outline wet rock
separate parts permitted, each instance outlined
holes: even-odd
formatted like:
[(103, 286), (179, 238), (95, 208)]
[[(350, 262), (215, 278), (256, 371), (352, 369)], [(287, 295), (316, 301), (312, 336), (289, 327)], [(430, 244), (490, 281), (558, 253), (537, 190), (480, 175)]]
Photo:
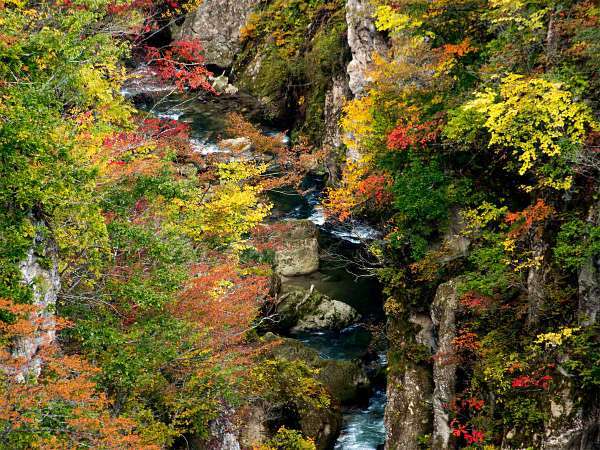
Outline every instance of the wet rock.
[[(340, 403), (351, 403), (360, 400), (363, 395), (370, 387), (370, 382), (368, 377), (361, 362), (357, 360), (341, 360), (325, 359), (321, 358), (316, 350), (310, 348), (301, 342), (297, 340), (289, 338), (281, 338), (281, 344), (274, 348), (273, 353), (274, 355), (290, 360), (302, 360), (314, 368), (319, 369), (319, 373), (318, 378), (327, 389), (335, 400)], [(275, 335), (271, 334), (267, 339), (277, 339)]]
[(332, 299), (314, 289), (306, 289), (294, 286), (284, 286), (276, 306), (276, 313), (279, 327), (284, 330), (300, 331), (315, 330), (340, 330), (356, 322), (361, 317), (354, 308), (340, 301)]
[(365, 87), (369, 81), (367, 74), (374, 53), (386, 54), (388, 48), (382, 34), (377, 31), (374, 24), (373, 15), (373, 6), (369, 0), (348, 0), (346, 4), (346, 18), (348, 29), (348, 42), (352, 55), (352, 59), (347, 67), (347, 71), (349, 78), (349, 87), (352, 93), (356, 96), (363, 94)]
[(433, 408), (433, 422), (432, 449), (448, 449), (451, 433), (448, 410), (443, 406), (450, 403), (455, 394), (456, 380), (456, 363), (449, 359), (453, 353), (453, 341), (456, 336), (456, 323), (455, 312), (458, 306), (457, 283), (454, 279), (438, 286), (431, 310), (431, 319), (435, 328), (437, 353), (433, 363), (433, 373), (434, 389), (432, 398)]
[(278, 238), (283, 242), (283, 247), (276, 251), (275, 260), (277, 273), (283, 276), (290, 277), (309, 274), (318, 270), (319, 266), (319, 250), (317, 238), (318, 231), (315, 225), (311, 222), (307, 220), (289, 221), (290, 227), (279, 234)]
[(221, 140), (218, 144), (221, 148), (236, 152), (243, 153), (247, 153), (252, 151), (253, 147), (252, 143), (250, 139), (245, 137), (234, 138)]
[(197, 39), (202, 43), (207, 64), (213, 64), (223, 68), (231, 66), (235, 56), (240, 50), (240, 30), (246, 22), (254, 7), (258, 4), (258, 0), (242, 0), (233, 2), (226, 0), (204, 0), (196, 10), (186, 16), (184, 23), (179, 27), (173, 27), (173, 35), (176, 40)]

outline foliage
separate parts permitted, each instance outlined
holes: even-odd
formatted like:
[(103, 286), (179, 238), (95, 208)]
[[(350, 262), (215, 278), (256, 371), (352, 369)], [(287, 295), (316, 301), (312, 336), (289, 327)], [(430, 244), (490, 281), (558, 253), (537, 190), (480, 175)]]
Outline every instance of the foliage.
[[(44, 365), (41, 375), (37, 379), (33, 377), (17, 384), (11, 378), (7, 367), (17, 367), (22, 364), (17, 357), (9, 353), (3, 348), (0, 357), (3, 373), (0, 379), (0, 432), (1, 438), (0, 449), (25, 449), (39, 446), (43, 448), (56, 449), (72, 446), (118, 449), (159, 449), (154, 445), (149, 444), (139, 435), (139, 423), (129, 417), (112, 417), (110, 401), (95, 382), (98, 369), (77, 355), (68, 355), (61, 352), (56, 345), (46, 345), (43, 351)], [(0, 326), (2, 339), (34, 339), (43, 326), (32, 321), (36, 308), (29, 305), (16, 304), (11, 301), (5, 300), (0, 302), (3, 313), (11, 313), (14, 317), (12, 324)]]
[[(268, 297), (270, 266), (241, 264), (240, 251), (249, 247), (250, 234), (268, 213), (270, 206), (263, 198), (265, 165), (248, 162), (226, 162), (199, 157), (190, 147), (188, 125), (138, 113), (119, 92), (125, 77), (124, 60), (134, 51), (136, 56), (143, 54), (164, 83), (174, 82), (182, 90), (209, 89), (199, 42), (176, 42), (161, 48), (144, 47), (149, 37), (190, 4), (174, 2), (80, 0), (65, 2), (9, 2), (0, 8), (1, 34), (0, 176), (1, 272), (1, 310), (2, 389), (1, 442), (8, 448), (161, 448), (170, 446), (184, 433), (206, 438), (210, 423), (225, 406), (241, 403), (259, 346), (250, 336), (263, 303)], [(55, 308), (40, 313), (53, 318), (51, 332), (60, 331), (60, 342), (34, 355), (42, 374), (20, 383), (15, 370), (22, 365), (11, 353), (21, 336), (36, 332), (30, 288), (22, 283), (19, 266), (35, 239), (57, 244), (58, 255), (49, 248), (34, 248), (42, 266), (57, 256), (63, 289)], [(186, 163), (204, 167), (203, 172), (181, 170)], [(71, 327), (58, 329), (67, 316)], [(310, 386), (312, 373), (306, 372), (305, 384)], [(307, 160), (308, 150), (296, 149)]]
[[(390, 371), (401, 371), (414, 362), (404, 349), (413, 336), (404, 336), (405, 317), (428, 310), (439, 283), (455, 278), (460, 299), (452, 353), (434, 356), (439, 363), (457, 364), (457, 398), (494, 398), (494, 407), (475, 412), (458, 408), (453, 412), (453, 445), (471, 448), (501, 444), (517, 447), (536, 446), (534, 436), (549, 423), (548, 403), (573, 378), (573, 395), (585, 409), (596, 395), (597, 372), (592, 368), (597, 358), (597, 326), (581, 321), (580, 297), (587, 295), (587, 282), (577, 280), (577, 271), (584, 267), (589, 271), (598, 255), (596, 212), (597, 170), (597, 60), (589, 52), (598, 47), (598, 7), (591, 2), (507, 1), (374, 1), (373, 22), (386, 37), (390, 50), (373, 56), (364, 93), (346, 104), (341, 121), (347, 153), (341, 185), (329, 190), (328, 208), (341, 219), (363, 214), (386, 231), (384, 239), (369, 246), (382, 267), (377, 270), (389, 298), (384, 307), (390, 323)], [(375, 176), (391, 180), (386, 187), (389, 208), (372, 208), (362, 195), (365, 182)]]
[(449, 122), (445, 132), (450, 139), (458, 140), (467, 135), (472, 136), (472, 125), (480, 125), (490, 134), (488, 146), (499, 151), (508, 149), (517, 160), (514, 164), (508, 164), (508, 168), (515, 170), (521, 175), (533, 173), (541, 185), (558, 189), (569, 189), (573, 183), (567, 163), (570, 155), (576, 153), (583, 145), (587, 131), (595, 122), (589, 110), (584, 104), (574, 101), (572, 94), (559, 85), (540, 78), (527, 79), (522, 76), (512, 74), (502, 79), (499, 93), (492, 90), (476, 94), (476, 99), (465, 104), (461, 109), (470, 115), (470, 110), (482, 115), (484, 119), (478, 119), (470, 123), (459, 115)]
[(276, 435), (265, 444), (255, 448), (254, 450), (315, 450), (315, 443), (310, 439), (305, 439), (302, 434), (295, 430), (290, 430), (282, 426), (277, 432)]
[(561, 266), (571, 270), (576, 270), (580, 268), (586, 260), (600, 254), (600, 227), (591, 224), (577, 219), (573, 219), (562, 224), (561, 228), (557, 236), (557, 241), (553, 251), (557, 261)]
[(325, 131), (323, 126), (325, 95), (332, 83), (332, 78), (343, 71), (347, 62), (346, 24), (343, 4), (338, 1), (317, 0), (306, 2), (295, 0), (278, 0), (264, 3), (251, 14), (248, 21), (241, 31), (241, 39), (244, 44), (244, 54), (238, 59), (244, 64), (241, 82), (266, 103), (272, 118), (288, 124), (292, 117), (296, 126), (292, 133), (293, 140), (305, 138), (311, 143), (321, 143)]
[(150, 66), (155, 67), (156, 73), (161, 80), (166, 82), (173, 81), (180, 91), (184, 91), (186, 88), (194, 90), (199, 88), (205, 91), (216, 93), (207, 78), (213, 74), (204, 67), (203, 47), (199, 41), (195, 40), (193, 41), (177, 41), (173, 42), (166, 48), (146, 47), (146, 51), (145, 60)]

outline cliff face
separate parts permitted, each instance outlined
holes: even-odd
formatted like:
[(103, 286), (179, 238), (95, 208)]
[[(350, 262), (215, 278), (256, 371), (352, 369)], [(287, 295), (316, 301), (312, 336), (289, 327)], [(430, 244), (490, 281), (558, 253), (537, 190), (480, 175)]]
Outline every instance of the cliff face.
[(456, 311), (458, 304), (457, 286), (455, 280), (439, 285), (431, 309), (431, 318), (435, 329), (436, 343), (436, 356), (433, 360), (433, 377), (434, 389), (432, 401), (433, 417), (432, 449), (443, 449), (448, 448), (451, 434), (450, 420), (448, 406), (455, 396), (457, 363), (448, 357), (453, 354), (453, 341), (456, 336)]
[(14, 376), (17, 381), (23, 381), (28, 377), (36, 377), (40, 374), (41, 366), (41, 360), (38, 354), (42, 347), (53, 342), (56, 336), (56, 326), (54, 312), (58, 293), (60, 289), (60, 279), (58, 268), (56, 247), (53, 242), (38, 232), (25, 259), (20, 262), (19, 267), (22, 277), (22, 282), (32, 289), (32, 305), (36, 307), (36, 311), (32, 313), (30, 317), (36, 331), (30, 335), (15, 340), (12, 347), (13, 356), (22, 362), (17, 367), (9, 369), (9, 373)]
[(390, 343), (390, 368), (387, 381), (387, 392), (388, 402), (386, 406), (385, 417), (387, 436), (385, 448), (389, 450), (417, 450), (422, 436), (428, 435), (431, 431), (431, 407), (433, 388), (433, 382), (430, 365), (427, 358), (433, 352), (434, 340), (432, 322), (427, 314), (413, 313), (408, 316), (396, 317), (388, 322)]
[[(586, 326), (594, 325), (598, 320), (598, 313), (600, 310), (600, 255), (593, 255), (586, 260), (579, 272), (578, 277), (578, 288), (579, 300), (578, 311), (581, 325)], [(595, 226), (600, 225), (600, 204), (596, 203), (590, 208), (587, 221), (590, 225)]]
[(383, 37), (375, 28), (373, 16), (374, 8), (368, 0), (348, 0), (346, 4), (346, 18), (348, 29), (348, 44), (351, 50), (352, 58), (347, 67), (347, 71), (349, 78), (349, 88), (354, 96), (360, 96), (363, 92), (369, 80), (367, 73), (371, 64), (374, 53), (385, 54), (387, 51), (387, 45)]
[(202, 43), (205, 52), (206, 62), (224, 68), (230, 67), (241, 47), (240, 40), (240, 31), (258, 2), (257, 0), (242, 0), (238, 1), (226, 0), (204, 0), (196, 10), (187, 15), (182, 25), (173, 29), (173, 35), (176, 40), (197, 39)]

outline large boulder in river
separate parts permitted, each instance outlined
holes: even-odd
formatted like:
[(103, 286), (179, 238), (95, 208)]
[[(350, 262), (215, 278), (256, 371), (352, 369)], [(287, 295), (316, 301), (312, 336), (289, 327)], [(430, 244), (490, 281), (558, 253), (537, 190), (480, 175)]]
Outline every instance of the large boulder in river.
[(351, 306), (338, 300), (334, 300), (314, 289), (305, 289), (300, 287), (284, 285), (275, 310), (280, 328), (284, 330), (300, 331), (317, 330), (340, 330), (356, 322), (360, 317), (359, 313)]
[(241, 0), (237, 1), (221, 0), (204, 0), (196, 10), (186, 16), (185, 20), (181, 26), (172, 28), (175, 40), (199, 39), (203, 46), (206, 63), (225, 68), (231, 66), (235, 56), (240, 51), (240, 30), (245, 24), (251, 12), (259, 2), (255, 0)]
[(279, 274), (286, 277), (290, 277), (309, 274), (318, 270), (319, 266), (319, 248), (317, 239), (318, 231), (315, 225), (306, 219), (286, 222), (287, 227), (279, 233), (278, 239), (282, 240), (282, 247), (276, 251), (275, 259), (276, 269)]
[[(289, 338), (280, 338), (280, 344), (273, 348), (273, 355), (288, 360), (302, 360), (312, 367), (319, 369), (318, 379), (327, 389), (334, 399), (341, 403), (350, 403), (359, 400), (361, 395), (370, 388), (370, 382), (362, 364), (357, 360), (338, 360), (321, 358), (316, 350), (310, 348), (298, 340)], [(276, 335), (269, 333), (265, 337), (268, 341), (277, 339)]]

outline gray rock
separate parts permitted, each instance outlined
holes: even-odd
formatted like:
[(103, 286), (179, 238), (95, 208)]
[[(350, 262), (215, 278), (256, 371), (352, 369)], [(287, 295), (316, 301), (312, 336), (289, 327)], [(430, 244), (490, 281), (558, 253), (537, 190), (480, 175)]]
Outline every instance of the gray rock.
[(368, 69), (372, 62), (372, 55), (376, 52), (383, 54), (387, 52), (388, 48), (382, 34), (377, 31), (374, 24), (373, 15), (373, 6), (369, 0), (348, 0), (346, 6), (346, 18), (348, 29), (348, 42), (352, 55), (352, 59), (347, 67), (347, 71), (349, 78), (349, 87), (351, 91), (355, 96), (359, 96), (364, 93), (365, 87), (369, 81), (367, 74)]
[[(433, 386), (429, 360), (430, 350), (433, 344), (433, 327), (430, 318), (425, 314), (413, 312), (405, 315), (399, 315), (388, 318), (389, 358), (387, 385), (387, 402), (385, 412), (385, 423), (387, 435), (385, 450), (415, 450), (419, 449), (418, 438), (431, 433), (431, 405)], [(423, 352), (421, 356), (416, 358), (413, 352)]]
[[(548, 418), (544, 424), (544, 433), (540, 437), (539, 447), (543, 450), (591, 450), (596, 448), (600, 442), (600, 407), (596, 404), (589, 405), (590, 401), (586, 401), (581, 397), (576, 395), (572, 380), (566, 377), (561, 379), (558, 387), (549, 402), (548, 407), (549, 411)], [(584, 410), (581, 403), (589, 403)]]
[(238, 431), (235, 422), (235, 410), (228, 408), (222, 412), (220, 416), (210, 422), (210, 434), (206, 440), (197, 436), (191, 436), (188, 441), (189, 448), (193, 450), (240, 450), (241, 448), (237, 435)]
[(223, 68), (231, 66), (235, 56), (240, 50), (240, 30), (246, 22), (254, 7), (258, 4), (258, 0), (241, 0), (237, 1), (223, 0), (204, 0), (196, 10), (188, 14), (181, 27), (173, 27), (173, 34), (176, 39), (199, 39), (203, 46), (207, 63), (216, 65)]
[(441, 263), (448, 263), (464, 257), (468, 256), (471, 240), (464, 234), (465, 226), (465, 222), (459, 210), (456, 210), (451, 213), (449, 221), (449, 226), (444, 236), (443, 245), (444, 255), (441, 259)]
[(327, 171), (329, 175), (328, 182), (333, 185), (339, 181), (341, 177), (341, 171), (338, 152), (336, 150), (342, 147), (342, 131), (339, 123), (342, 113), (343, 105), (352, 95), (348, 85), (348, 78), (346, 73), (333, 76), (331, 88), (327, 92), (325, 97), (324, 114), (324, 129), (323, 144), (332, 148), (327, 154), (326, 163)]
[(319, 266), (319, 250), (317, 238), (318, 231), (315, 225), (311, 222), (307, 220), (289, 221), (291, 227), (287, 230), (282, 232), (279, 237), (283, 243), (283, 247), (276, 251), (275, 260), (277, 273), (283, 276), (289, 277), (309, 274), (318, 270)]
[(339, 123), (342, 113), (342, 109), (347, 99), (351, 97), (351, 92), (349, 88), (348, 81), (346, 74), (340, 74), (333, 77), (331, 88), (327, 92), (325, 97), (324, 114), (324, 120), (325, 124), (324, 129), (323, 143), (336, 148), (342, 146), (342, 137)]
[(40, 375), (42, 362), (38, 352), (42, 347), (54, 342), (56, 335), (56, 326), (54, 310), (58, 293), (60, 289), (60, 276), (58, 271), (57, 252), (55, 244), (38, 232), (35, 236), (34, 241), (26, 257), (19, 265), (23, 283), (31, 287), (33, 294), (33, 300), (32, 304), (38, 308), (30, 317), (32, 322), (36, 324), (36, 331), (28, 336), (15, 339), (11, 346), (12, 355), (22, 361), (18, 366), (4, 369), (7, 373), (14, 377), (16, 381), (21, 382), (31, 376), (36, 377)]
[(217, 77), (212, 77), (209, 79), (213, 88), (214, 88), (217, 93), (222, 93), (226, 88), (229, 84), (229, 81), (227, 76), (223, 74)]
[(236, 95), (239, 91), (239, 89), (235, 86), (231, 84), (228, 84), (223, 91), (223, 94), (233, 96), (231, 95)]
[(340, 329), (344, 328), (358, 320), (359, 315), (354, 308), (340, 301), (330, 299), (321, 301), (314, 310), (300, 318), (292, 330), (295, 331), (319, 330), (326, 329)]
[(264, 404), (260, 403), (261, 404), (254, 404), (247, 407), (241, 412), (240, 418), (242, 423), (240, 433), (240, 445), (244, 448), (252, 448), (265, 442), (269, 436), (269, 431), (267, 425), (268, 415)]
[(243, 153), (247, 153), (252, 151), (253, 147), (252, 143), (250, 139), (245, 137), (239, 137), (237, 138), (225, 139), (218, 142), (219, 147), (232, 151)]
[(213, 77), (209, 78), (212, 86), (218, 94), (234, 95), (238, 93), (238, 88), (233, 85), (229, 83), (228, 77), (224, 74), (217, 77)]
[(276, 313), (279, 320), (280, 327), (285, 330), (299, 331), (316, 330), (340, 330), (356, 322), (361, 317), (354, 308), (340, 301), (332, 299), (317, 291), (312, 286), (309, 290), (293, 286), (285, 286), (279, 298), (276, 308)]
[(385, 420), (387, 435), (385, 450), (418, 450), (418, 437), (427, 433), (430, 428), (430, 412), (431, 380), (429, 372), (425, 367), (410, 365), (400, 372), (393, 372), (388, 375), (387, 394), (388, 400), (385, 411)]
[[(342, 360), (324, 359), (320, 357), (317, 351), (308, 347), (300, 341), (289, 338), (280, 338), (282, 343), (273, 349), (274, 356), (282, 357), (288, 360), (302, 360), (314, 368), (319, 369), (318, 379), (327, 389), (334, 399), (341, 403), (350, 403), (360, 399), (361, 394), (370, 387), (370, 381), (361, 363), (356, 360)], [(275, 335), (269, 334), (266, 339), (277, 339)]]
[(544, 224), (540, 224), (538, 229), (534, 231), (531, 241), (531, 259), (537, 262), (529, 268), (527, 279), (527, 289), (528, 307), (527, 324), (532, 327), (538, 323), (539, 317), (539, 313), (546, 299), (546, 281), (549, 271), (547, 256), (549, 245), (543, 237)]
[[(588, 326), (595, 324), (600, 310), (600, 255), (595, 255), (588, 259), (581, 268), (578, 279), (579, 302), (578, 309), (578, 313), (581, 325)], [(596, 204), (591, 209), (588, 216), (588, 222), (594, 225), (600, 224), (600, 204)]]
[(456, 380), (456, 363), (449, 358), (453, 353), (453, 341), (456, 336), (456, 324), (455, 313), (458, 303), (456, 280), (452, 280), (438, 286), (434, 301), (431, 307), (431, 317), (437, 336), (436, 342), (437, 354), (433, 364), (433, 373), (434, 389), (432, 398), (433, 408), (433, 422), (432, 449), (448, 449), (451, 432), (448, 411), (444, 406), (450, 403), (455, 394)]

